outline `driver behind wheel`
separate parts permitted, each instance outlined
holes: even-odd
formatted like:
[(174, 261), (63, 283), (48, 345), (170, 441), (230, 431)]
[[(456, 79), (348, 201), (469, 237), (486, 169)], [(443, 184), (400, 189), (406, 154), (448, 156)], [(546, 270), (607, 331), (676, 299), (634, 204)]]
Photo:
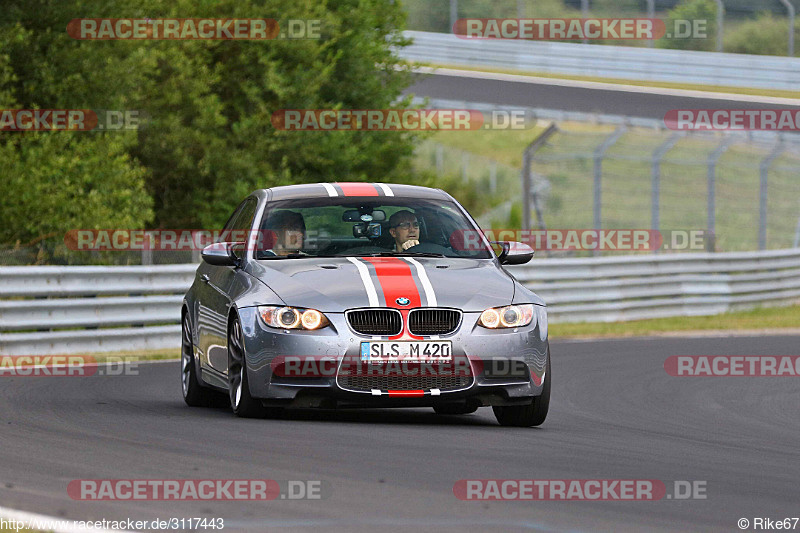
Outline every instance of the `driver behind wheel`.
[(266, 230), (272, 230), (275, 234), (275, 240), (273, 248), (266, 251), (267, 255), (285, 256), (291, 254), (300, 253), (303, 248), (305, 232), (306, 232), (305, 222), (302, 214), (291, 211), (279, 211), (271, 216), (264, 226)]
[(419, 233), (420, 225), (415, 214), (407, 210), (402, 210), (393, 214), (389, 219), (389, 231), (395, 241), (397, 252), (401, 252), (419, 244)]

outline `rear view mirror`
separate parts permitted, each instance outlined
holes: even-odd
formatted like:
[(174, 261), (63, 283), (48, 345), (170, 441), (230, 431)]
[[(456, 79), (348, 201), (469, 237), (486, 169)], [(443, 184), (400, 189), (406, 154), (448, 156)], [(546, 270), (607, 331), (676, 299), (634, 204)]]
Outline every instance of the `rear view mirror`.
[(524, 264), (530, 261), (534, 254), (534, 250), (526, 244), (520, 242), (508, 241), (497, 241), (492, 243), (501, 246), (501, 251), (498, 257), (501, 264), (510, 265), (517, 265)]
[(233, 247), (235, 243), (223, 242), (215, 243), (205, 247), (201, 253), (202, 258), (206, 263), (217, 266), (238, 266), (239, 260), (234, 252)]
[(342, 216), (342, 221), (347, 222), (379, 222), (387, 220), (385, 211), (376, 209), (368, 213), (363, 213), (364, 210), (354, 209), (345, 210)]

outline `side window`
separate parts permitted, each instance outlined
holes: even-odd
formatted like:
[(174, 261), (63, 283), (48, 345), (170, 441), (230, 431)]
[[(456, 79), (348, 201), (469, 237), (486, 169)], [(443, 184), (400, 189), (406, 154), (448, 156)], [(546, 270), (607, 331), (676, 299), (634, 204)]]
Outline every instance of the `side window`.
[(253, 198), (247, 198), (239, 205), (224, 227), (219, 239), (221, 241), (241, 241), (246, 240), (246, 235), (240, 232), (250, 230), (257, 206), (257, 201)]
[(257, 206), (257, 201), (251, 197), (245, 200), (237, 218), (234, 222), (232, 229), (237, 230), (250, 231), (251, 229)]

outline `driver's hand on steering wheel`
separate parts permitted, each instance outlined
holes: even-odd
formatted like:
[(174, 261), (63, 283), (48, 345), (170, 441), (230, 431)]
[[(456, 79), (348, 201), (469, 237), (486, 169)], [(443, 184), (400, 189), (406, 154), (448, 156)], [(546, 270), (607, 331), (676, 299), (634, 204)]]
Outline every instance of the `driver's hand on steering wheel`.
[(415, 246), (419, 245), (419, 241), (414, 239), (412, 239), (403, 243), (401, 246), (403, 250), (406, 250), (414, 246)]

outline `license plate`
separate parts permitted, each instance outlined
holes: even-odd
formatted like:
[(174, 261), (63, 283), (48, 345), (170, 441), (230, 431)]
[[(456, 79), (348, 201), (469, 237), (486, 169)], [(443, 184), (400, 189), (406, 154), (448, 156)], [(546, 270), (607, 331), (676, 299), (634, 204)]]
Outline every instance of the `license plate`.
[(361, 361), (450, 361), (452, 357), (451, 341), (402, 342), (379, 341), (375, 342), (361, 342)]

